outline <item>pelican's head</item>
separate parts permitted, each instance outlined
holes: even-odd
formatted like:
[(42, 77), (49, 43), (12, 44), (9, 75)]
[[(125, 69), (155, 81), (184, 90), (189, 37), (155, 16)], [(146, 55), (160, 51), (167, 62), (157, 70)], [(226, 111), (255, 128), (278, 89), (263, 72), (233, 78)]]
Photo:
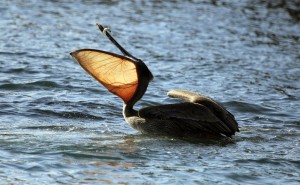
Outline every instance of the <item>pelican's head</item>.
[(123, 100), (125, 104), (133, 106), (144, 94), (147, 88), (149, 83), (153, 78), (152, 74), (148, 68), (141, 60), (134, 58), (119, 55), (99, 50), (89, 49), (81, 49), (70, 53), (73, 58), (92, 76), (97, 80), (112, 93), (118, 96)]

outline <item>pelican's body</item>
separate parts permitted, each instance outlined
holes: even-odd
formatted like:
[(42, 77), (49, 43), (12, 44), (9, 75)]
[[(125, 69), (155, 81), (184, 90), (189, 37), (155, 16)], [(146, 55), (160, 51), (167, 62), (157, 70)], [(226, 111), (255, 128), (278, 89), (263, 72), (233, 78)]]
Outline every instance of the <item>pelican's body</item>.
[(78, 50), (71, 53), (74, 59), (89, 73), (107, 88), (111, 92), (123, 99), (123, 115), (127, 123), (135, 129), (143, 133), (165, 135), (180, 136), (225, 135), (230, 137), (238, 131), (238, 125), (232, 114), (228, 112), (225, 108), (210, 98), (196, 94), (192, 92), (180, 90), (173, 90), (168, 92), (168, 96), (182, 99), (186, 102), (180, 103), (163, 105), (148, 107), (137, 111), (133, 108), (136, 102), (141, 99), (153, 77), (149, 69), (141, 60), (134, 57), (118, 44), (102, 26), (98, 25), (101, 31), (120, 49), (124, 56), (119, 55), (99, 50), (89, 49)]
[(123, 115), (127, 123), (129, 123), (131, 127), (143, 133), (151, 134), (168, 135), (183, 137), (188, 136), (221, 135), (231, 136), (238, 130), (237, 123), (235, 120), (233, 115), (220, 105), (208, 97), (202, 96), (189, 91), (177, 90), (168, 91), (168, 96), (180, 98), (187, 101), (182, 103), (170, 104), (154, 106), (143, 108), (137, 111), (132, 108), (134, 107), (123, 104)]

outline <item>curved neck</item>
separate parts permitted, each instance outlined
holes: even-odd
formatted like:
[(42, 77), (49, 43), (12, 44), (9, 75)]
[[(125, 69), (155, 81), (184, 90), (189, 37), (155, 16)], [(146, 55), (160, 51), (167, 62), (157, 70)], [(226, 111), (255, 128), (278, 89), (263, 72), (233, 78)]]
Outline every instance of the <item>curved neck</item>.
[(138, 114), (138, 112), (137, 111), (133, 109), (133, 105), (128, 105), (125, 103), (123, 103), (123, 115), (126, 119), (128, 117), (137, 116)]
[(185, 101), (189, 102), (193, 102), (195, 103), (200, 100), (202, 96), (200, 96), (197, 94), (189, 91), (183, 90), (172, 90), (167, 93), (168, 97), (179, 98)]

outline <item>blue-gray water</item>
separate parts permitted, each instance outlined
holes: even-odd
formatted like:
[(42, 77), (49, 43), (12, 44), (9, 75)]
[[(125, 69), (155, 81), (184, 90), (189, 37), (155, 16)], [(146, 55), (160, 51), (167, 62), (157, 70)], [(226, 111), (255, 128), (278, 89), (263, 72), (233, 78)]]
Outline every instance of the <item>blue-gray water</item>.
[[(299, 1), (202, 1), (94, 1), (82, 0), (74, 1), (0, 0), (0, 184), (213, 184), (300, 184), (300, 6)], [(140, 58), (148, 65), (154, 76), (144, 97), (138, 104), (137, 108), (152, 105), (171, 103), (177, 101), (167, 97), (166, 92), (171, 89), (186, 89), (207, 95), (223, 103), (235, 116), (241, 127), (232, 143), (226, 140), (206, 141), (195, 141), (164, 137), (154, 137), (140, 134), (128, 126), (122, 116), (122, 103), (120, 99), (111, 94), (92, 78), (76, 63), (71, 59), (69, 52), (83, 48), (91, 48), (119, 52), (96, 27), (97, 22), (110, 26), (113, 36), (133, 55)]]

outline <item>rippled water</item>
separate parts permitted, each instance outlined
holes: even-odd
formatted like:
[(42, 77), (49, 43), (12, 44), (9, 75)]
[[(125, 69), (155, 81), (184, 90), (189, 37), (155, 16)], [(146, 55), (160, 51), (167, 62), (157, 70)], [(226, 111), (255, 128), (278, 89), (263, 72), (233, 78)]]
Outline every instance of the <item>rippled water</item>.
[[(300, 1), (169, 1), (90, 1), (86, 0), (70, 1), (1, 0), (0, 5), (0, 65), (0, 184), (181, 184), (299, 184), (300, 153)], [(143, 59), (155, 76), (146, 94), (136, 107), (177, 102), (166, 97), (166, 92), (171, 89), (186, 89), (208, 95), (223, 103), (235, 116), (240, 125), (241, 132), (236, 135), (233, 142), (225, 140), (201, 141), (182, 140), (174, 138), (142, 135), (128, 126), (123, 119), (121, 111), (122, 103), (120, 99), (112, 95), (94, 80), (69, 56), (69, 52), (82, 48), (92, 48), (118, 52), (114, 47), (97, 29), (95, 22), (109, 25), (115, 38), (135, 56)]]

